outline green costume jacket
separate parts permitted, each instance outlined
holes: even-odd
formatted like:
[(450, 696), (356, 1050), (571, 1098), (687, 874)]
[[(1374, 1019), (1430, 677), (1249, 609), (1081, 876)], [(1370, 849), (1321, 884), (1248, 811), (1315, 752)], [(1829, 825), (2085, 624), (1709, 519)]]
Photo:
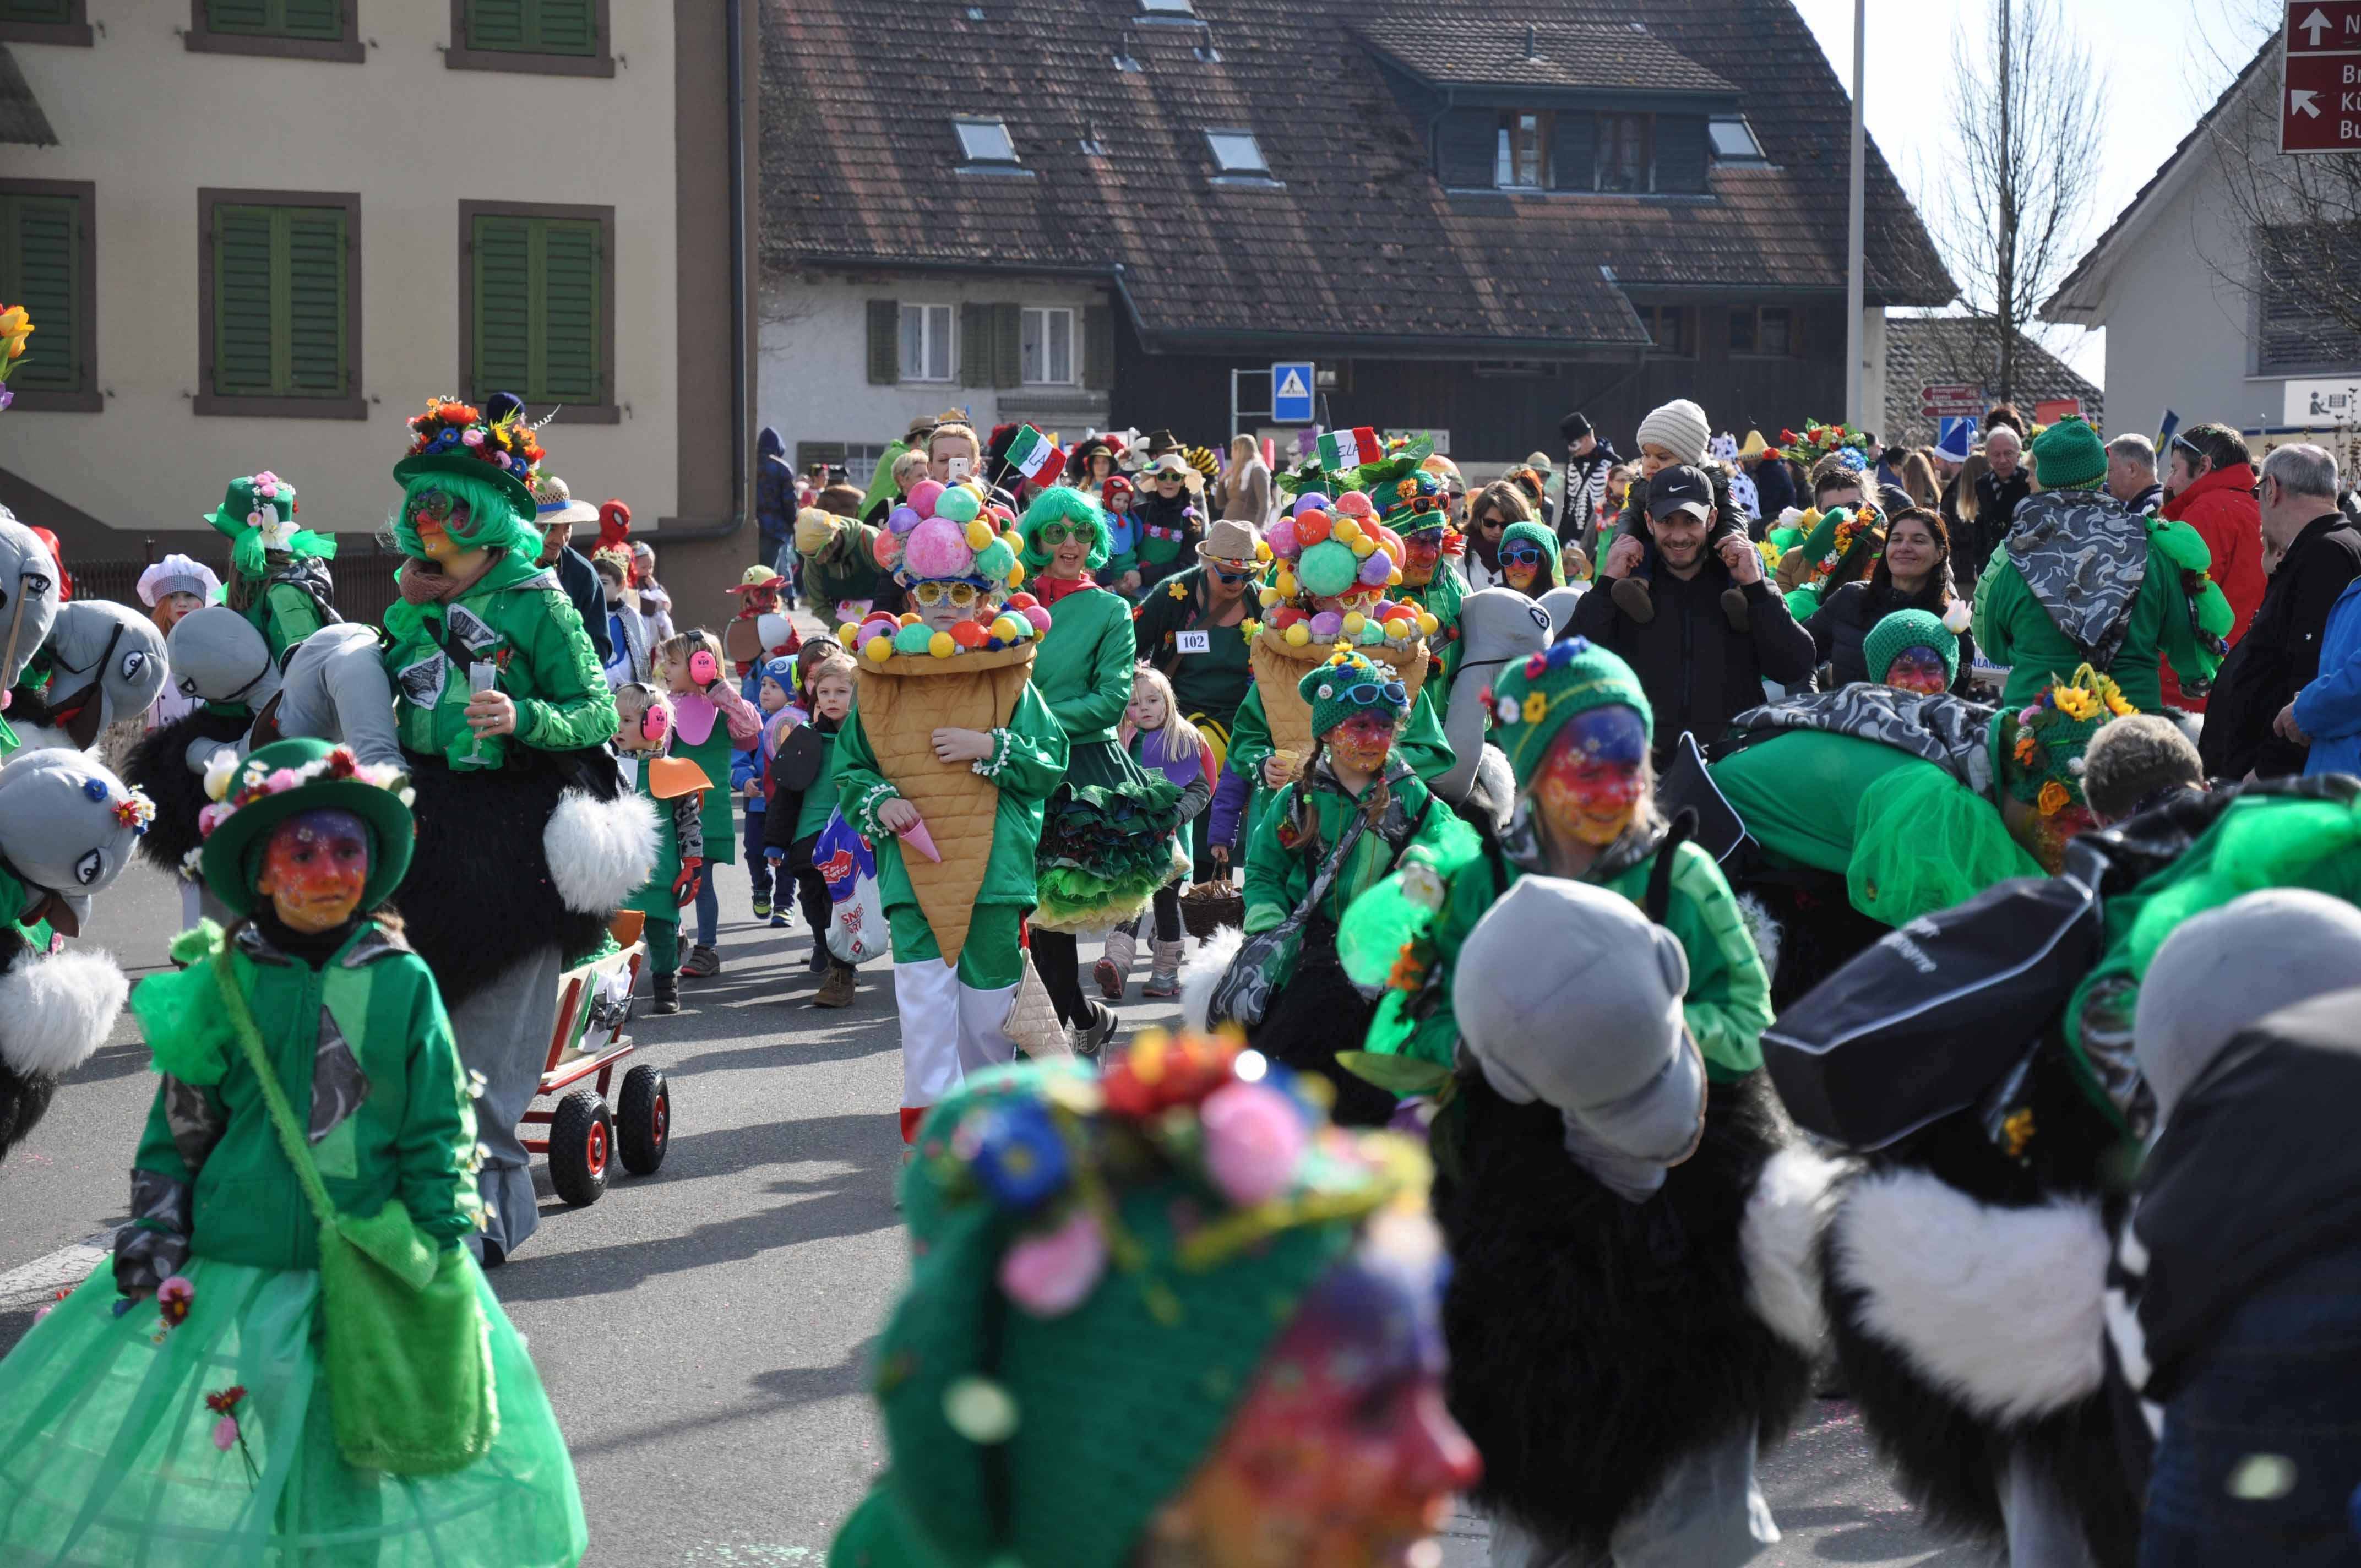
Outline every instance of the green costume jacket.
[[(1067, 737), (1038, 692), (1029, 684), (1020, 694), (1005, 726), (990, 732), (1005, 751), (1000, 771), (992, 778), (998, 788), (992, 848), (975, 904), (1030, 906), (1036, 903), (1036, 858), (1046, 801), (1064, 777), (1068, 754)], [(857, 700), (831, 748), (836, 803), (852, 827), (869, 839), (876, 859), (881, 905), (889, 914), (897, 907), (918, 905), (904, 863), (900, 839), (877, 822), (876, 809), (899, 793), (884, 774), (863, 728)]]
[(331, 1199), (341, 1212), (369, 1216), (398, 1197), (420, 1230), (447, 1247), (474, 1228), (479, 1206), (475, 1174), (479, 1161), (473, 1106), (435, 983), (423, 960), (372, 920), (366, 920), (321, 968), (276, 948), (250, 924), (228, 938), (208, 922), (176, 942), (173, 955), (192, 967), (142, 980), (130, 1000), (162, 1077), (135, 1164), (192, 1188), (191, 1253), (262, 1269), (317, 1268), (317, 1223), (271, 1124), (258, 1083), (234, 1036), (217, 990), (211, 958), (227, 939), (233, 972), (289, 1103), (308, 1120), (314, 1157)]
[(874, 562), (874, 541), (880, 530), (873, 525), (846, 521), (838, 528), (833, 538), (820, 551), (803, 556), (805, 591), (824, 616), (832, 615), (836, 605), (844, 598), (878, 600), (891, 585), (891, 577)]
[(1452, 558), (1438, 559), (1431, 583), (1422, 587), (1404, 587), (1394, 593), (1397, 600), (1414, 604), (1433, 614), (1439, 622), (1437, 631), (1428, 639), (1434, 663), (1422, 690), (1433, 693), (1437, 718), (1446, 716), (1451, 686), (1464, 654), (1459, 628), (1461, 604), (1469, 590)]
[[(1681, 940), (1690, 970), (1683, 1014), (1714, 1081), (1733, 1081), (1762, 1066), (1759, 1035), (1773, 1019), (1768, 980), (1743, 912), (1710, 853), (1693, 842), (1682, 842), (1676, 851), (1663, 924)], [(1370, 1051), (1408, 1054), (1447, 1068), (1455, 1062), (1457, 1031), (1449, 994), (1451, 972), (1463, 944), (1502, 891), (1524, 873), (1484, 852), (1463, 863), (1450, 875), (1442, 907), (1412, 949), (1410, 965), (1381, 1000), (1368, 1036)], [(1658, 850), (1647, 850), (1616, 869), (1616, 846), (1599, 862), (1608, 873), (1586, 878), (1643, 908)], [(1422, 1015), (1414, 1005), (1418, 992), (1399, 988), (1403, 979), (1419, 985), (1439, 966), (1441, 994)]]
[[(1274, 793), (1262, 782), (1262, 766), (1275, 749), (1258, 690), (1249, 690), (1234, 724), (1226, 764), (1248, 784), (1251, 794), (1242, 820), (1241, 834), (1250, 846), (1262, 818), (1269, 813)], [(1409, 763), (1422, 782), (1430, 784), (1452, 769), (1456, 756), (1444, 732), (1433, 696), (1436, 677), (1432, 670), (1396, 737), (1391, 755)]]
[[(2086, 658), (2038, 599), (2005, 548), (1995, 551), (1976, 590), (1973, 630), (1977, 646), (1987, 661), (2010, 670), (2000, 707), (2018, 710), (2035, 700), (2055, 680), (2070, 676)], [(2132, 600), (2123, 642), (2106, 673), (2116, 681), (2125, 699), (2145, 713), (2163, 711), (2159, 656), (2185, 681), (2206, 678), (2178, 565), (2151, 540), (2142, 579)]]
[(285, 653), (325, 624), (315, 599), (302, 588), (275, 576), (264, 580), (260, 592), (253, 596), (244, 615), (264, 636), (274, 663), (283, 664)]
[[(1205, 569), (1202, 564), (1170, 576), (1144, 596), (1135, 614), (1135, 641), (1140, 656), (1168, 675), (1183, 716), (1209, 718), (1227, 734), (1253, 684), (1248, 639), (1241, 625), (1220, 626), (1211, 623), (1204, 588)], [(1182, 652), (1177, 642), (1183, 630), (1203, 632), (1209, 644), (1205, 652)]]
[[(1312, 883), (1368, 791), (1348, 796), (1340, 782), (1323, 772), (1312, 787), (1312, 807), (1317, 830), (1314, 841), (1290, 846), (1282, 841), (1282, 831), (1303, 784), (1300, 781), (1279, 790), (1249, 839), (1245, 871), (1245, 930), (1252, 935), (1279, 925), (1309, 894)], [(1474, 843), (1472, 831), (1447, 807), (1436, 801), (1411, 766), (1398, 758), (1389, 766), (1389, 783), (1411, 829), (1400, 853), (1407, 855), (1415, 850), (1448, 852), (1456, 836)], [(1391, 873), (1399, 858), (1386, 838), (1373, 828), (1363, 830), (1316, 915), (1339, 924), (1352, 901)]]
[(819, 771), (803, 795), (791, 842), (815, 836), (824, 829), (831, 814), (838, 808), (838, 775), (842, 749), (839, 743), (850, 722), (850, 714), (846, 724), (827, 731), (813, 726), (811, 730), (823, 746), (823, 761)]
[(648, 880), (624, 902), (623, 907), (638, 911), (653, 920), (679, 923), (680, 911), (672, 889), (680, 873), (684, 854), (708, 860), (701, 806), (703, 797), (716, 792), (710, 789), (662, 801), (652, 794), (649, 758), (642, 754), (632, 770), (634, 793), (650, 802), (657, 827), (657, 854)]
[(1031, 681), (1065, 733), (1071, 747), (1113, 742), (1131, 696), (1136, 648), (1130, 606), (1120, 595), (1102, 587), (1071, 590), (1049, 609), (1052, 624), (1039, 642)]
[(470, 694), (467, 663), (454, 663), (442, 641), (447, 620), (451, 643), (472, 659), (488, 658), (500, 664), (497, 686), (514, 700), (517, 709), (514, 735), (487, 739), (484, 750), (497, 757), (513, 741), (547, 751), (576, 750), (603, 744), (616, 734), (620, 721), (599, 663), (578, 615), (553, 573), (516, 554), (505, 554), (453, 605), (419, 605), (398, 601), (386, 611), (387, 644), (383, 659), (395, 688), (397, 730), (404, 750), (428, 755), (456, 756), (467, 751), (472, 737), (463, 717)]

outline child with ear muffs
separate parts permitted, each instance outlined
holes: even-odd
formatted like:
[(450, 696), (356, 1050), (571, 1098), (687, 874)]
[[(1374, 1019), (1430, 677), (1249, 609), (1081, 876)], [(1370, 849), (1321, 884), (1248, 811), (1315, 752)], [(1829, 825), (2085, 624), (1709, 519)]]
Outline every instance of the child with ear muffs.
[(658, 843), (654, 868), (647, 881), (622, 905), (642, 913), (654, 1014), (679, 1012), (680, 908), (693, 901), (708, 875), (702, 805), (714, 782), (695, 759), (669, 755), (674, 730), (674, 709), (664, 695), (642, 683), (627, 683), (614, 693), (621, 725), (615, 743), (634, 791), (655, 806)]

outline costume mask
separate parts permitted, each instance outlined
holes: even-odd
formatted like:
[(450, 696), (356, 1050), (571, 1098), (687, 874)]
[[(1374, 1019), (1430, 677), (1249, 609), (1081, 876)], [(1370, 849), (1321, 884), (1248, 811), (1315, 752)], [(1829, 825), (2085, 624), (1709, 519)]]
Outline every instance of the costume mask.
[(1553, 740), (1533, 784), (1533, 795), (1552, 831), (1596, 848), (1611, 844), (1629, 828), (1644, 793), (1645, 731), (1637, 711), (1619, 704), (1583, 711), (1573, 717)]
[(1392, 711), (1365, 711), (1345, 720), (1324, 735), (1323, 743), (1332, 759), (1344, 766), (1372, 774), (1383, 772), (1396, 738), (1397, 719)]
[(1943, 660), (1934, 649), (1922, 646), (1904, 650), (1890, 664), (1882, 684), (1896, 689), (1925, 695), (1939, 695), (1948, 689), (1949, 678)]
[[(1346, 1568), (1413, 1560), (1411, 1549), (1442, 1525), (1451, 1493), (1474, 1483), (1481, 1465), (1472, 1444), (1444, 1409), (1441, 1384), (1445, 1354), (1435, 1311), (1438, 1269), (1430, 1223), (1407, 1218), (1381, 1223), (1359, 1250), (1304, 1298), (1290, 1328), (1276, 1341), (1218, 1444), (1191, 1484), (1152, 1524), (1147, 1562), (1184, 1559), (1207, 1568)], [(1398, 1227), (1409, 1240), (1386, 1236)]]
[(350, 918), (358, 905), (368, 877), (370, 855), (369, 832), (357, 816), (344, 810), (324, 809), (297, 814), (276, 827), (265, 846), (256, 890), (270, 898), (277, 917), (292, 930), (311, 935), (330, 930)]

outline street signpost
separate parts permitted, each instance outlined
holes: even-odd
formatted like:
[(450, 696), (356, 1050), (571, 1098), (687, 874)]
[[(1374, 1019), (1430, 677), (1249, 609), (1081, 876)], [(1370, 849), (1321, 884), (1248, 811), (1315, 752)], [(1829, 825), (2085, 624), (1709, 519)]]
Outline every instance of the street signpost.
[(1271, 368), (1272, 400), (1271, 416), (1276, 423), (1310, 423), (1315, 420), (1315, 365), (1308, 362), (1275, 362)]
[(1984, 389), (1981, 385), (1962, 384), (1938, 384), (1922, 386), (1922, 416), (1931, 419), (1980, 416), (1985, 410)]
[(1976, 414), (1929, 416), (1938, 418), (1938, 446), (1948, 446), (1955, 431), (1963, 424), (1967, 427), (1969, 444), (1972, 445), (1978, 421)]
[(2361, 0), (2290, 0), (2284, 16), (2282, 77), (2279, 97), (2280, 150), (2283, 154), (2361, 151)]

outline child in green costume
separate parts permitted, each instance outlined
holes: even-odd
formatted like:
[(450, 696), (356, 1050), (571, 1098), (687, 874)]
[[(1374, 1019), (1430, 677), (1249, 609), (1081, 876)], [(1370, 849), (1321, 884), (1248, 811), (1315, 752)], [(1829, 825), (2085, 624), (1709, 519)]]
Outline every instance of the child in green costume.
[[(755, 744), (761, 738), (762, 717), (730, 677), (719, 639), (711, 631), (699, 628), (664, 639), (653, 651), (653, 684), (666, 694), (674, 720), (667, 749), (674, 757), (694, 762), (708, 779), (724, 786), (701, 794), (705, 850), (708, 865), (736, 864), (738, 836), (730, 789), (731, 751)], [(680, 972), (690, 978), (708, 978), (721, 972), (718, 949), (719, 900), (710, 872), (695, 888), (695, 941)]]
[(1745, 917), (1712, 856), (1693, 842), (1680, 841), (1664, 859), (1669, 826), (1656, 809), (1648, 756), (1653, 716), (1639, 680), (1621, 658), (1574, 637), (1505, 670), (1492, 695), (1496, 737), (1512, 765), (1519, 790), (1518, 807), (1506, 838), (1432, 867), (1411, 866), (1381, 884), (1349, 912), (1339, 939), (1346, 970), (1361, 985), (1387, 987), (1368, 1032), (1369, 1051), (1411, 1055), (1447, 1071), (1455, 1062), (1458, 1031), (1451, 1003), (1452, 970), (1461, 945), (1499, 894), (1528, 871), (1598, 884), (1631, 900), (1680, 938), (1689, 965), (1683, 1012), (1713, 1080), (1732, 1083), (1761, 1067), (1760, 1034), (1772, 1019), (1768, 982)]
[(703, 812), (714, 784), (696, 759), (667, 755), (675, 732), (672, 703), (653, 688), (635, 683), (617, 688), (616, 700), (622, 722), (616, 743), (638, 795), (651, 802), (658, 825), (658, 847), (653, 872), (624, 905), (643, 914), (653, 1013), (671, 1014), (679, 1012), (680, 906), (692, 900), (708, 877)]
[(283, 662), (286, 652), (321, 628), (341, 620), (333, 607), (334, 585), (326, 564), (337, 552), (335, 536), (297, 527), (293, 520), (299, 509), (294, 486), (268, 471), (230, 481), (222, 504), (204, 520), (233, 542), (226, 602), (266, 635), (274, 662)]
[(1272, 1060), (1327, 1078), (1337, 1089), (1336, 1116), (1348, 1124), (1383, 1124), (1393, 1110), (1392, 1097), (1339, 1069), (1334, 1054), (1359, 1038), (1368, 1024), (1369, 1005), (1339, 966), (1336, 931), (1357, 897), (1405, 863), (1428, 867), (1467, 860), (1476, 850), (1475, 834), (1433, 795), (1411, 765), (1395, 752), (1395, 736), (1409, 704), (1407, 689), (1389, 669), (1342, 644), (1301, 678), (1299, 693), (1311, 707), (1314, 746), (1299, 780), (1281, 787), (1250, 839), (1245, 877), (1245, 930), (1249, 937), (1279, 927), (1300, 909), (1306, 914), (1295, 952), (1281, 960), (1266, 1013), (1248, 1038)]
[[(261, 747), (223, 784), (201, 857), (209, 889), (240, 917), (227, 934), (206, 922), (174, 945), (184, 969), (144, 981), (132, 1002), (162, 1076), (132, 1174), (131, 1223), (118, 1234), (114, 1259), (36, 1324), (0, 1366), (0, 1559), (158, 1564), (363, 1560), (374, 1564), (574, 1564), (588, 1537), (570, 1459), (531, 1360), (459, 1239), (480, 1224), (475, 1113), (433, 977), (379, 907), (401, 881), (411, 858), (413, 827), (395, 774), (316, 740)], [(447, 1340), (401, 1345), (404, 1373), (422, 1396), (411, 1445), (384, 1468), (346, 1461), (345, 1427), (360, 1412), (336, 1409), (332, 1387), (352, 1387), (360, 1341), (342, 1342), (324, 1313), (317, 1212), (326, 1205), (350, 1237), (366, 1216), (372, 1254), (431, 1276)]]

